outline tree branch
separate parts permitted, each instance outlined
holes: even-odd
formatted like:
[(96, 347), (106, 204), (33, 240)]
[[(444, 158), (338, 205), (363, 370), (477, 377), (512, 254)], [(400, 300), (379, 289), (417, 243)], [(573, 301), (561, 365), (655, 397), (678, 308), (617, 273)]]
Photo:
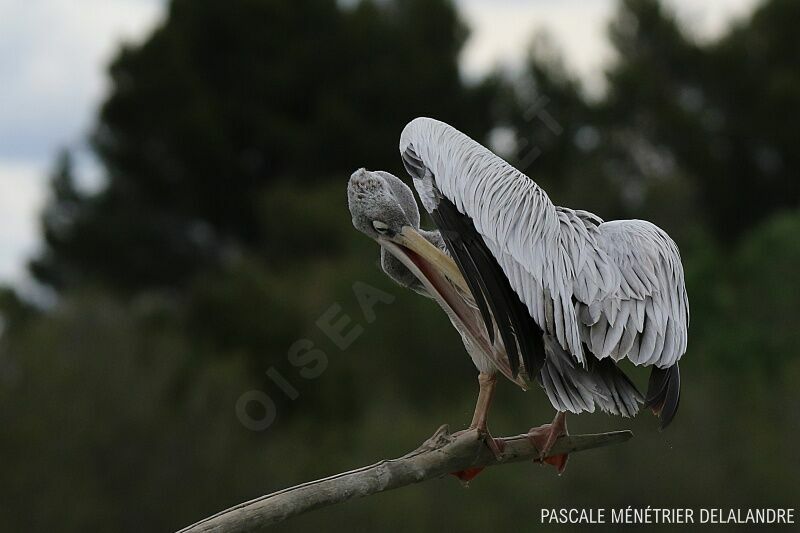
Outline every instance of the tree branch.
[[(446, 474), (471, 468), (487, 467), (539, 458), (539, 452), (525, 434), (501, 439), (503, 452), (499, 461), (484, 443), (484, 436), (475, 429), (451, 435), (445, 424), (417, 449), (397, 459), (383, 460), (375, 464), (295, 486), (242, 503), (182, 529), (179, 533), (216, 532), (228, 533), (250, 531), (271, 525), (318, 508), (440, 477)], [(563, 436), (557, 440), (548, 456), (581, 451), (627, 441), (634, 435), (629, 431), (615, 431), (610, 433)]]

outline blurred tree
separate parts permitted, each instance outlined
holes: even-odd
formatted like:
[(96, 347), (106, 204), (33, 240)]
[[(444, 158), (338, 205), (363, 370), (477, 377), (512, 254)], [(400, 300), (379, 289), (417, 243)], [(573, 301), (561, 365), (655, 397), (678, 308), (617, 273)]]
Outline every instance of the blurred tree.
[(741, 22), (717, 42), (701, 45), (683, 32), (672, 15), (656, 0), (624, 0), (609, 33), (618, 54), (617, 63), (608, 71), (609, 93), (602, 105), (609, 126), (627, 132), (629, 160), (647, 159), (657, 162), (663, 173), (673, 172), (676, 166), (696, 184), (704, 220), (723, 242), (731, 243), (773, 211), (798, 205), (800, 198), (800, 182), (797, 177), (800, 160), (794, 147), (796, 127), (793, 120), (800, 112), (800, 70), (797, 59), (800, 48), (794, 23), (800, 16), (800, 4), (789, 0), (773, 0), (762, 3), (751, 18)]
[[(0, 518), (6, 531), (81, 531), (94, 530), (137, 531), (173, 530), (199, 513), (192, 500), (204, 501), (204, 506), (217, 507), (220, 492), (245, 497), (253, 493), (271, 472), (263, 447), (233, 416), (236, 399), (247, 386), (240, 359), (230, 358), (193, 368), (192, 379), (179, 396), (175, 389), (193, 358), (184, 338), (171, 329), (153, 324), (153, 311), (122, 305), (96, 293), (66, 298), (56, 311), (43, 316), (23, 330), (16, 328), (0, 340), (0, 422), (0, 454), (15, 458), (16, 467), (6, 463), (0, 488)], [(233, 477), (228, 474), (224, 456), (237, 456), (249, 467), (238, 469)]]
[(7, 332), (19, 330), (36, 318), (42, 314), (36, 307), (19, 296), (12, 287), (0, 285), (0, 338)]
[(74, 275), (69, 268), (53, 269), (53, 256), (57, 255), (71, 256), (72, 248), (64, 244), (73, 241), (72, 230), (76, 223), (76, 218), (82, 210), (86, 208), (85, 199), (76, 187), (71, 153), (67, 150), (62, 150), (58, 155), (50, 180), (50, 198), (40, 220), (42, 236), (45, 243), (45, 252), (39, 257), (31, 261), (30, 269), (36, 278), (47, 279), (50, 285), (56, 288), (63, 288)]
[[(649, 80), (638, 80), (627, 87), (627, 79), (612, 72), (609, 76), (607, 92), (600, 96), (589, 96), (580, 81), (565, 65), (553, 44), (544, 33), (533, 40), (522, 74), (516, 78), (513, 91), (503, 92), (502, 124), (511, 128), (515, 141), (511, 156), (516, 165), (542, 185), (557, 204), (590, 210), (607, 219), (622, 218), (648, 218), (678, 237), (687, 232), (698, 219), (694, 180), (675, 166), (673, 155), (663, 147), (650, 141), (646, 125), (650, 119), (638, 121), (635, 114), (661, 114), (655, 101), (647, 100), (629, 110), (614, 100), (620, 91), (628, 91), (634, 98), (647, 99), (652, 90), (641, 87), (650, 84)], [(630, 76), (633, 81), (641, 69), (630, 65), (637, 62), (636, 54), (621, 50), (619, 62), (634, 71)], [(629, 31), (630, 13), (623, 10), (615, 24)]]
[[(724, 368), (740, 372), (765, 371), (772, 379), (789, 362), (797, 359), (800, 330), (795, 326), (800, 319), (796, 296), (800, 291), (800, 278), (795, 274), (800, 263), (800, 211), (795, 210), (774, 216), (758, 226), (744, 236), (739, 247), (730, 254), (717, 257), (714, 269), (720, 281), (712, 286), (709, 300), (715, 305), (696, 336), (697, 346)], [(709, 290), (699, 288), (701, 295)]]
[(501, 112), (503, 126), (510, 128), (516, 140), (509, 155), (519, 169), (527, 173), (543, 187), (557, 204), (592, 210), (608, 218), (622, 215), (624, 211), (620, 190), (620, 173), (616, 171), (610, 148), (612, 144), (602, 124), (594, 103), (589, 100), (579, 79), (569, 71), (555, 45), (547, 34), (541, 33), (535, 36), (521, 75), (516, 79), (512, 90), (503, 92)]
[(514, 149), (514, 155), (520, 167), (526, 167), (547, 190), (560, 189), (567, 182), (561, 176), (565, 168), (564, 162), (575, 160), (578, 149), (574, 139), (580, 128), (589, 120), (590, 105), (585, 100), (579, 80), (569, 72), (558, 50), (547, 33), (538, 33), (532, 42), (523, 73), (514, 85), (511, 105), (504, 109), (503, 122), (514, 130), (519, 138)]
[(800, 15), (800, 4), (787, 0), (764, 1), (751, 18), (742, 21), (716, 42), (701, 43), (683, 30), (671, 12), (658, 0), (622, 0), (608, 31), (617, 56), (607, 70), (607, 90), (597, 101), (586, 97), (578, 81), (564, 67), (548, 41), (537, 39), (507, 111), (506, 121), (516, 134), (515, 161), (544, 185), (558, 203), (592, 209), (607, 218), (646, 216), (679, 235), (688, 233), (697, 222), (707, 225), (723, 243), (730, 244), (774, 211), (797, 206), (800, 199), (799, 160), (793, 145), (795, 134), (794, 118), (800, 111), (800, 70), (796, 59), (800, 50), (793, 23)]
[[(94, 137), (95, 148), (107, 171), (108, 184), (100, 193), (77, 203), (56, 191), (47, 212), (59, 221), (45, 221), (47, 248), (30, 269), (39, 280), (59, 288), (82, 281), (102, 282), (127, 292), (149, 287), (181, 287), (198, 271), (216, 266), (233, 252), (256, 249), (264, 259), (286, 255), (292, 243), (264, 240), (264, 227), (259, 223), (262, 192), (279, 177), (305, 183), (332, 175), (343, 182), (355, 165), (398, 168), (396, 145), (401, 128), (413, 116), (431, 114), (457, 124), (480, 139), (488, 131), (491, 83), (467, 87), (460, 80), (457, 59), (467, 33), (450, 0), (363, 1), (349, 8), (334, 0), (291, 2), (276, 0), (173, 0), (164, 23), (142, 45), (125, 47), (110, 66), (112, 92), (103, 106)], [(285, 224), (304, 216), (303, 210), (286, 215)]]

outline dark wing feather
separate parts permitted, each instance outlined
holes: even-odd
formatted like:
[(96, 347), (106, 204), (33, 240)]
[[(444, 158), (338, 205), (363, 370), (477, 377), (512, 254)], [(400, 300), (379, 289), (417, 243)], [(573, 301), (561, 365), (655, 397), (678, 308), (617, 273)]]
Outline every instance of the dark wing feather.
[[(469, 254), (462, 251), (460, 246), (451, 237), (457, 235), (457, 229), (449, 230), (445, 228), (459, 225), (458, 215), (461, 215), (453, 205), (452, 209), (447, 209), (430, 213), (439, 230), (442, 237), (455, 262), (465, 279), (468, 285), (485, 324), (490, 342), (494, 343), (494, 329), (492, 325), (492, 320), (488, 305), (484, 296), (489, 291), (485, 288), (485, 284)], [(409, 174), (421, 178), (425, 176), (428, 169), (413, 150), (409, 148), (402, 155), (404, 166)], [(452, 210), (456, 210), (456, 216), (450, 217)], [(514, 360), (511, 364), (513, 370), (515, 367)], [(514, 370), (515, 376), (518, 370)]]
[[(504, 344), (512, 373), (516, 377), (519, 371), (520, 357), (530, 380), (539, 373), (545, 359), (543, 332), (529, 314), (527, 309), (511, 286), (504, 272), (476, 229), (470, 217), (460, 212), (451, 201), (438, 193), (438, 205), (430, 212), (451, 255), (468, 284), (486, 326), (490, 341), (494, 342), (494, 319)], [(402, 154), (404, 166), (411, 176), (421, 180), (431, 172), (410, 146)]]
[(663, 369), (656, 367), (652, 367), (645, 404), (645, 406), (658, 415), (660, 420), (660, 429), (664, 429), (670, 424), (676, 413), (679, 405), (680, 397), (680, 375), (678, 363)]
[[(457, 216), (453, 216), (450, 209), (446, 207), (441, 210), (435, 210), (431, 215), (445, 243), (466, 281), (472, 293), (487, 329), (490, 342), (494, 343), (494, 329), (492, 325), (492, 317), (485, 296), (489, 292), (478, 266), (473, 259), (460, 236), (459, 231), (461, 224)], [(516, 376), (514, 361), (511, 365), (513, 372)]]
[(467, 281), (482, 315), (491, 339), (493, 339), (493, 317), (504, 344), (513, 376), (519, 373), (520, 355), (526, 372), (530, 378), (536, 376), (544, 362), (545, 356), (541, 330), (531, 317), (513, 289), (497, 261), (491, 253), (469, 217), (459, 212), (452, 202), (442, 196), (431, 214), (449, 250)]

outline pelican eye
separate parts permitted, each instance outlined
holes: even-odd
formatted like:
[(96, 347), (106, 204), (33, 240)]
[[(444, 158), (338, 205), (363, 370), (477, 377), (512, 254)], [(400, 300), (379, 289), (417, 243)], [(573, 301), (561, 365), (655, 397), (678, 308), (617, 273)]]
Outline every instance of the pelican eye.
[(372, 224), (374, 229), (379, 233), (384, 234), (382, 233), (387, 233), (389, 229), (389, 226), (383, 222), (379, 221), (373, 221)]

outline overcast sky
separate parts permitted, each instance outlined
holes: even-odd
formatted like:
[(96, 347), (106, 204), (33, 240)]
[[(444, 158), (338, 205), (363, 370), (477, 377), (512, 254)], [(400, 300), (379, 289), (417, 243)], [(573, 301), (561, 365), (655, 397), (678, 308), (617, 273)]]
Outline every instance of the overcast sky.
[[(0, 0), (0, 282), (20, 282), (24, 280), (25, 261), (36, 249), (38, 239), (37, 216), (46, 196), (46, 176), (55, 153), (61, 147), (69, 147), (86, 153), (84, 140), (105, 89), (105, 67), (121, 42), (141, 40), (163, 15), (165, 0)], [(466, 76), (478, 76), (497, 63), (513, 67), (521, 60), (534, 31), (544, 28), (564, 52), (568, 62), (595, 91), (602, 86), (601, 66), (611, 55), (604, 37), (605, 27), (614, 9), (615, 0), (456, 0), (473, 32), (461, 59)], [(711, 37), (723, 30), (731, 19), (747, 14), (758, 0), (667, 0), (677, 11), (680, 18), (699, 36)], [(86, 155), (79, 159), (82, 174), (96, 177), (100, 172)]]

